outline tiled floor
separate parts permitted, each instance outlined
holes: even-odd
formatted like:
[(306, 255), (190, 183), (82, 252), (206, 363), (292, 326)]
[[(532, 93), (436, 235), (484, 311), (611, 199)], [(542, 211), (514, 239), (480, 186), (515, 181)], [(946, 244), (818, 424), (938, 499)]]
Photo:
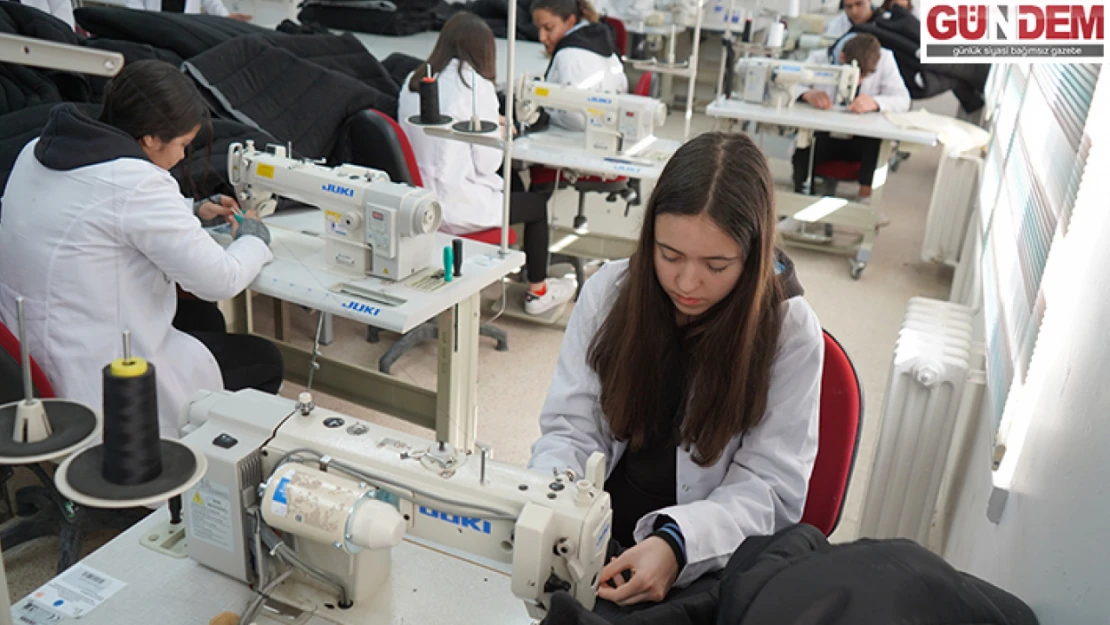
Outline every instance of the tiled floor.
[[(890, 178), (884, 199), (884, 211), (892, 220), (875, 242), (873, 259), (859, 282), (849, 278), (847, 260), (822, 253), (790, 250), (810, 301), (822, 323), (847, 348), (864, 382), (866, 415), (863, 439), (841, 525), (833, 538), (840, 540), (852, 540), (858, 526), (862, 488), (868, 478), (890, 358), (907, 299), (916, 295), (946, 298), (951, 272), (921, 263), (918, 256), (939, 149), (919, 151)], [(510, 352), (497, 352), (485, 338), (479, 356), (480, 440), (492, 444), (496, 458), (523, 465), (538, 431), (537, 419), (562, 338), (561, 329), (503, 318), (496, 323), (510, 332)], [(55, 539), (43, 539), (4, 554), (12, 598), (18, 599), (51, 577), (58, 547)], [(338, 319), (335, 324), (336, 340), (323, 351), (365, 366), (376, 366), (377, 359), (394, 338), (386, 334), (378, 346), (364, 342), (364, 328)], [(433, 387), (435, 378), (435, 344), (430, 342), (407, 353), (394, 366), (394, 375), (417, 384)], [(316, 397), (321, 405), (411, 431), (419, 429), (327, 397)], [(292, 317), (294, 339), (308, 345), (314, 328), (313, 317), (295, 308)], [(661, 134), (681, 137), (682, 118), (673, 114)], [(954, 112), (954, 100), (946, 97), (928, 107), (943, 114)], [(267, 306), (256, 306), (259, 331), (273, 325), (266, 315)], [(708, 119), (695, 116), (694, 134), (712, 128)], [(775, 165), (777, 177), (787, 179), (790, 171), (783, 162)], [(295, 396), (299, 389), (287, 384), (282, 394)], [(89, 541), (90, 549), (107, 538), (100, 534)], [(559, 201), (573, 202), (568, 194)]]

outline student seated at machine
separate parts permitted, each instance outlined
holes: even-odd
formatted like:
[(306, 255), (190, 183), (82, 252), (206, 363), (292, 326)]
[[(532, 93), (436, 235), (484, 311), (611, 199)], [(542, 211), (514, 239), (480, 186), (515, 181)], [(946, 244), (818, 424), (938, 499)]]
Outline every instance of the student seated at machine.
[[(855, 62), (859, 65), (861, 77), (858, 95), (847, 108), (852, 113), (889, 112), (903, 112), (910, 109), (910, 96), (899, 72), (892, 53), (880, 47), (878, 39), (871, 35), (861, 34), (844, 37), (832, 50), (815, 50), (807, 59), (808, 63), (822, 64)], [(836, 138), (825, 132), (816, 132), (810, 147), (796, 149), (793, 158), (793, 173), (795, 192), (801, 193), (810, 174), (811, 158), (813, 167), (828, 161), (861, 162), (858, 178), (859, 186), (859, 199), (866, 201), (872, 194), (872, 182), (877, 166), (881, 140), (867, 137)], [(800, 99), (819, 109), (830, 109), (833, 101), (829, 91), (811, 88), (801, 94)]]
[[(498, 149), (428, 135), (408, 120), (420, 114), (419, 85), (430, 69), (438, 84), (440, 112), (456, 120), (468, 120), (475, 114), (482, 120), (497, 120), (499, 104), (494, 83), (496, 67), (494, 34), (485, 21), (473, 14), (463, 12), (455, 15), (446, 23), (429, 58), (405, 79), (399, 96), (398, 116), (413, 149), (424, 185), (435, 193), (443, 209), (442, 231), (454, 234), (466, 234), (501, 227), (504, 183), (500, 171), (504, 154)], [(523, 245), (530, 287), (523, 306), (528, 314), (540, 315), (568, 301), (576, 293), (577, 283), (571, 278), (548, 278), (547, 273), (549, 230), (546, 197), (526, 191), (514, 180), (510, 206), (510, 223), (524, 223)]]
[(824, 37), (831, 40), (839, 39), (849, 32), (853, 26), (867, 23), (876, 18), (877, 14), (869, 0), (843, 0), (842, 5), (843, 11), (827, 24), (824, 33)]

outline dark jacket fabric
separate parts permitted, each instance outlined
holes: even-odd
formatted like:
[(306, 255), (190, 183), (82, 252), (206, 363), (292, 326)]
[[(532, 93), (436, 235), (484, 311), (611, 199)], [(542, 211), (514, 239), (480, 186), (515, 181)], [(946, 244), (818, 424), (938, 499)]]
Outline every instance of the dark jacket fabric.
[[(66, 101), (85, 101), (92, 95), (90, 79), (82, 74), (15, 64), (0, 63), (0, 114), (11, 112), (39, 104)], [(10, 34), (74, 45), (81, 45), (85, 39), (78, 35), (64, 22), (40, 10), (14, 2), (0, 2), (0, 33)]]
[[(1034, 613), (1020, 599), (982, 580), (954, 569), (942, 559), (910, 540), (859, 540), (853, 543), (832, 545), (817, 529), (800, 523), (769, 537), (748, 537), (719, 575), (719, 581), (696, 593), (686, 592), (661, 604), (616, 609), (602, 601), (594, 612), (587, 611), (567, 593), (554, 594), (544, 625), (855, 625), (868, 624), (897, 625), (1038, 625)], [(608, 619), (597, 612), (608, 612)]]

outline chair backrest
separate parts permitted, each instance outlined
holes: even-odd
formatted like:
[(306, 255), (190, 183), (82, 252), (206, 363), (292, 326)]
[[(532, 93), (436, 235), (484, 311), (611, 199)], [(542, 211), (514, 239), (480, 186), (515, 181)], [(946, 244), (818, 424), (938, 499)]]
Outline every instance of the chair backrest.
[(826, 330), (824, 334), (825, 348), (824, 363), (821, 382), (819, 448), (809, 486), (802, 522), (814, 526), (828, 535), (834, 531), (839, 521), (854, 463), (862, 429), (863, 401), (862, 387), (853, 364), (841, 345)]
[(618, 19), (606, 16), (605, 21), (613, 31), (616, 44), (619, 56), (623, 58), (627, 52), (627, 31), (622, 21)]
[[(0, 323), (0, 405), (24, 398), (23, 389), (20, 347), (18, 339), (4, 324)], [(54, 398), (54, 393), (52, 386), (38, 364), (31, 357), (32, 383), (36, 396), (43, 398)]]
[(644, 72), (641, 76), (634, 88), (633, 94), (640, 96), (650, 97), (652, 85), (653, 76), (652, 72)]
[(368, 109), (357, 114), (351, 120), (357, 124), (352, 131), (358, 140), (373, 148), (359, 150), (361, 157), (357, 164), (385, 171), (392, 181), (422, 186), (422, 181), (413, 150), (401, 126), (388, 115), (373, 109)]

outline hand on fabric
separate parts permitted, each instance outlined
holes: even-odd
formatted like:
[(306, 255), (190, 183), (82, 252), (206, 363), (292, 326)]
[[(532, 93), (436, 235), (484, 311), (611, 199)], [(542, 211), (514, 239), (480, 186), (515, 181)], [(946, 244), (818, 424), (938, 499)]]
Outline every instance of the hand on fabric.
[(859, 94), (849, 106), (849, 111), (856, 113), (864, 113), (878, 111), (880, 107), (876, 101), (870, 96), (866, 94)]
[[(252, 219), (260, 222), (261, 220), (256, 211), (252, 209), (243, 213), (243, 220)], [(233, 239), (238, 237), (237, 236), (240, 224), (232, 217), (228, 220), (231, 225), (231, 232)]]
[(227, 16), (231, 19), (238, 21), (245, 22), (249, 22), (252, 20), (253, 16), (249, 14), (239, 13), (232, 13)]
[(204, 221), (209, 221), (218, 217), (222, 217), (234, 225), (234, 217), (235, 211), (238, 207), (238, 203), (232, 198), (224, 195), (219, 196), (220, 203), (206, 202), (202, 203), (197, 212), (198, 217)]
[[(673, 549), (662, 538), (651, 536), (610, 561), (603, 569), (598, 594), (600, 598), (625, 606), (647, 601), (654, 602), (662, 601), (680, 573)], [(626, 569), (632, 576), (626, 582), (623, 573)], [(610, 587), (610, 582), (617, 587)]]
[(802, 95), (803, 100), (818, 109), (830, 109), (832, 106), (832, 101), (826, 92), (819, 90), (809, 90)]

